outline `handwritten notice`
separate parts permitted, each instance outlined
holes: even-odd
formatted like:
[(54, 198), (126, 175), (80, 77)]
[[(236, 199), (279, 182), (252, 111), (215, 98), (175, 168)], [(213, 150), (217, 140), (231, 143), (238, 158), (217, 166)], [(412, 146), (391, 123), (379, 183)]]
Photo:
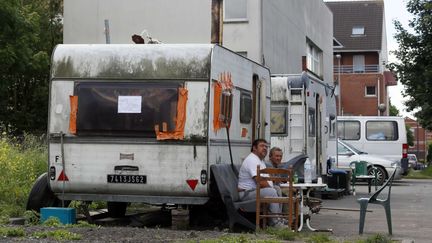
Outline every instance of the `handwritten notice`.
[(140, 96), (119, 96), (118, 99), (118, 113), (141, 113), (141, 109), (142, 97)]

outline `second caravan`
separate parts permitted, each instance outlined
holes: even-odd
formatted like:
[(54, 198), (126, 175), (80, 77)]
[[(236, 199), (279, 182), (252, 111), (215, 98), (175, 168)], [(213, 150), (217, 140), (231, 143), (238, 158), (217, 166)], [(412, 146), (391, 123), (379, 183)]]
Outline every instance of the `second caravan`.
[(333, 87), (306, 72), (300, 74), (286, 75), (276, 75), (272, 77), (271, 116), (271, 145), (282, 148), (283, 156), (282, 162), (288, 162), (298, 167), (297, 160), (308, 156), (315, 168), (316, 175), (321, 175), (326, 174), (326, 163), (328, 155), (328, 141), (336, 139), (336, 113), (335, 98), (333, 92)]

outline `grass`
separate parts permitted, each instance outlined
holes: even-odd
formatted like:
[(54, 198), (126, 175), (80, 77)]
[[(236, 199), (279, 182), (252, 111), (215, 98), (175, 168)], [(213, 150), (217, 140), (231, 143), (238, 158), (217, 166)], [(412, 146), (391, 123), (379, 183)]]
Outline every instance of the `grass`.
[(9, 217), (16, 217), (24, 214), (28, 195), (34, 183), (38, 176), (47, 170), (47, 147), (42, 138), (27, 134), (23, 138), (21, 142), (16, 138), (9, 138), (3, 133), (0, 137), (0, 168), (2, 168), (2, 178), (7, 178), (0, 180), (0, 222), (4, 223)]
[(405, 178), (416, 179), (432, 179), (432, 166), (431, 166), (429, 167), (428, 167), (423, 170), (416, 171), (414, 170), (410, 170), (408, 174)]
[(393, 241), (392, 239), (387, 236), (379, 234), (374, 235), (370, 236), (369, 237), (363, 240), (360, 240), (356, 242), (358, 243), (392, 243)]
[(48, 231), (36, 232), (32, 234), (32, 237), (39, 239), (44, 238), (42, 239), (48, 238), (53, 239), (57, 241), (79, 240), (81, 240), (82, 236), (79, 234), (75, 233), (62, 229), (58, 229), (53, 231)]
[(23, 229), (18, 227), (0, 227), (0, 237), (21, 237), (25, 236), (25, 233)]

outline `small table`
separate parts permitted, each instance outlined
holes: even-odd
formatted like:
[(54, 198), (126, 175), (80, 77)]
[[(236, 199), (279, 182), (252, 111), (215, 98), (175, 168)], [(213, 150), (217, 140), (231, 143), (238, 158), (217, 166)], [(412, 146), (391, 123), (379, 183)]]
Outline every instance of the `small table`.
[[(303, 190), (306, 190), (306, 198), (309, 198), (310, 191), (316, 188), (320, 188), (327, 187), (327, 184), (319, 183), (321, 184), (313, 183), (296, 183), (298, 184), (293, 184), (293, 187), (300, 189), (301, 202), (300, 205), (300, 225), (298, 229), (300, 232), (303, 228), (304, 223), (303, 223), (305, 211), (304, 213), (304, 200), (305, 196), (304, 195)], [(320, 230), (313, 228), (310, 224), (310, 218), (309, 216), (306, 220), (306, 224), (308, 228), (312, 231), (328, 231), (332, 232), (332, 229)], [(281, 188), (285, 187), (289, 187), (289, 183), (284, 183), (279, 185)]]

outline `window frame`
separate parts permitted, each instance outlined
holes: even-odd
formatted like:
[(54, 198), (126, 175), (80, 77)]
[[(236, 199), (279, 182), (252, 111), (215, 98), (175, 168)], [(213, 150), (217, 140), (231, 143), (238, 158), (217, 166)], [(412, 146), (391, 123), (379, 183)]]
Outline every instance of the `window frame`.
[(323, 53), (321, 49), (316, 46), (313, 42), (308, 39), (307, 38), (306, 45), (307, 43), (306, 58), (306, 65), (308, 70), (309, 70), (320, 77), (323, 73), (322, 63), (323, 59)]
[[(399, 138), (399, 134), (398, 123), (395, 121), (366, 121), (365, 128), (366, 140), (371, 141), (397, 141)], [(379, 123), (389, 123), (393, 124), (392, 129), (393, 127), (392, 132), (394, 132), (393, 136), (391, 137), (385, 136), (387, 135), (385, 132), (386, 132), (385, 130), (383, 135), (384, 135), (384, 139), (376, 138), (371, 138), (369, 133), (370, 133), (368, 125), (371, 124), (377, 124)]]
[[(253, 111), (252, 94), (251, 92), (241, 91), (240, 94), (240, 105), (239, 110), (240, 108), (239, 115), (240, 113), (239, 118), (241, 124), (251, 124), (252, 120)], [(242, 110), (246, 108), (244, 105), (244, 97), (246, 97), (250, 98), (250, 113), (248, 119), (249, 120), (243, 120), (244, 118), (244, 112), (248, 112), (247, 111), (247, 108), (246, 110)]]
[[(342, 140), (353, 141), (359, 141), (361, 138), (361, 123), (360, 121), (352, 120), (341, 120), (337, 121), (337, 137)], [(356, 128), (358, 128), (357, 135), (357, 137), (351, 136), (353, 137), (348, 138), (347, 139), (345, 135), (346, 133), (346, 123), (349, 123), (356, 124)], [(342, 135), (340, 131), (343, 128), (343, 137), (340, 135)], [(352, 132), (355, 133), (355, 132), (356, 131)], [(343, 127), (341, 127), (342, 125)]]
[[(366, 85), (365, 88), (365, 97), (376, 97), (377, 95), (377, 89), (375, 85), (371, 86), (370, 85)], [(368, 92), (368, 88), (372, 88), (372, 87), (374, 88), (374, 92), (373, 94), (369, 94)]]
[[(166, 122), (168, 132), (173, 131), (175, 124), (174, 120), (177, 109), (178, 95), (178, 89), (184, 85), (184, 81), (178, 81), (170, 80), (167, 82), (159, 82), (155, 81), (143, 82), (117, 80), (113, 82), (109, 81), (104, 82), (84, 80), (74, 82), (74, 95), (78, 96), (78, 107), (76, 125), (76, 135), (84, 137), (96, 136), (115, 137), (131, 137), (156, 138), (155, 126), (158, 125), (161, 131), (163, 127)], [(168, 103), (164, 102), (159, 102), (159, 106), (155, 107), (146, 105), (146, 100), (151, 99), (150, 95), (146, 97), (144, 90), (149, 88), (154, 89), (160, 88), (163, 90), (176, 90), (175, 102)], [(131, 112), (125, 113), (119, 111), (119, 105), (118, 100), (120, 96), (141, 96), (141, 103), (140, 112)], [(97, 98), (93, 93), (99, 93), (99, 102), (90, 99), (93, 97)], [(163, 109), (169, 113), (156, 112), (155, 108)], [(150, 108), (155, 116), (151, 117), (145, 111), (150, 112)], [(141, 90), (141, 94), (132, 94), (127, 92), (135, 92)], [(111, 105), (105, 102), (105, 100), (111, 101)], [(147, 124), (142, 120), (148, 120)], [(113, 117), (112, 114), (118, 114)], [(112, 104), (115, 100), (116, 104)]]

